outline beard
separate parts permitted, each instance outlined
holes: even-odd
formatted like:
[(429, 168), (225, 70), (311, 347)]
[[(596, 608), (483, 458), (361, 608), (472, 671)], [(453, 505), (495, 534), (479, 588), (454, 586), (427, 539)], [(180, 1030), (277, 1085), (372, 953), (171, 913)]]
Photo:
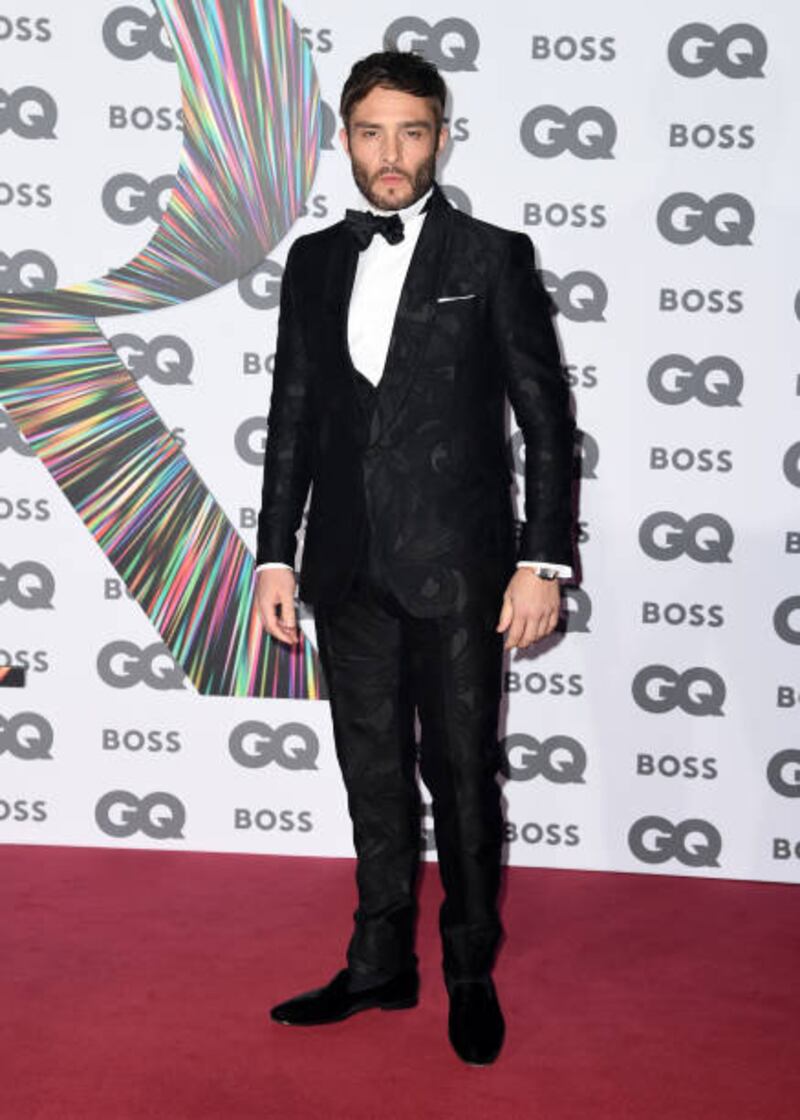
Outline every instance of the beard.
[[(388, 165), (383, 166), (370, 176), (363, 164), (351, 158), (351, 167), (354, 180), (363, 196), (377, 209), (390, 210), (398, 210), (411, 205), (426, 193), (435, 178), (436, 162), (435, 150), (429, 158), (422, 162), (412, 175)], [(389, 173), (400, 175), (411, 188), (411, 196), (396, 200), (387, 199), (378, 194), (380, 176)]]

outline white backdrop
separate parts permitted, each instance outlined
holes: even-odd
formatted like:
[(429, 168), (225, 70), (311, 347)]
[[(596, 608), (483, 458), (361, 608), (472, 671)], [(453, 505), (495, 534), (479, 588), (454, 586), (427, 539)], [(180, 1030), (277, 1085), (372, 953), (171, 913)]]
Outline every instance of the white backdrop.
[[(800, 14), (776, 0), (749, 5), (678, 0), (663, 8), (621, 0), (535, 8), (526, 3), (399, 6), (376, 0), (366, 8), (297, 0), (289, 6), (310, 44), (324, 99), (323, 151), (306, 213), (269, 259), (277, 264), (184, 306), (101, 321), (150, 398), (174, 429), (227, 514), (253, 548), (281, 266), (293, 236), (328, 225), (359, 200), (335, 133), (339, 91), (353, 61), (387, 42), (422, 50), (441, 66), (452, 94), (450, 145), (438, 176), (454, 203), (479, 217), (530, 234), (560, 313), (557, 320), (581, 431), (581, 586), (566, 591), (567, 631), (540, 648), (508, 659), (502, 735), (510, 863), (800, 882), (800, 471), (796, 137), (800, 95), (795, 77)], [(158, 650), (158, 636), (8, 418), (0, 413), (0, 664), (28, 666), (25, 690), (0, 689), (0, 840), (7, 842), (138, 846), (323, 855), (352, 853), (327, 702), (201, 698)], [(181, 144), (178, 71), (147, 31), (154, 10), (142, 0), (128, 7), (143, 13), (108, 30), (107, 18), (123, 6), (104, 0), (24, 0), (0, 14), (0, 291), (24, 290), (30, 279), (26, 250), (47, 254), (58, 285), (91, 278), (132, 257), (156, 225), (108, 182), (124, 171), (152, 179), (175, 172)], [(49, 99), (13, 99), (24, 86), (46, 91)], [(429, 816), (422, 841), (433, 857)]]

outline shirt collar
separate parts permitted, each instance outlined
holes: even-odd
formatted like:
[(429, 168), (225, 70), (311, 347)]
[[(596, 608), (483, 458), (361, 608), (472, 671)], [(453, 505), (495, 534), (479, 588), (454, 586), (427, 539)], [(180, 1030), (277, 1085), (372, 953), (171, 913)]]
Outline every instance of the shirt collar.
[(434, 191), (432, 185), (429, 190), (412, 204), (404, 208), (394, 211), (381, 210), (367, 202), (367, 208), (370, 212), (379, 216), (390, 216), (396, 212), (404, 223), (419, 215)]

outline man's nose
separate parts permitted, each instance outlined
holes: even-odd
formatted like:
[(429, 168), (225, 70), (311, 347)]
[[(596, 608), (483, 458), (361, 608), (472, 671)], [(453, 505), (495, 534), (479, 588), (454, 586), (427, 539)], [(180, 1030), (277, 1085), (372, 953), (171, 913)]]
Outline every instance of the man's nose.
[(398, 161), (400, 154), (400, 146), (397, 138), (389, 133), (384, 140), (384, 150), (383, 154), (386, 162), (393, 164)]

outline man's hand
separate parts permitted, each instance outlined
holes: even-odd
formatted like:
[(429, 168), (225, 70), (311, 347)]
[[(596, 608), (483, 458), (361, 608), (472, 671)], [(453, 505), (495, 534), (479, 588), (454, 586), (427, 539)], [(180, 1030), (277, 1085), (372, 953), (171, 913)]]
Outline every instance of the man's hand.
[(262, 624), (272, 637), (294, 645), (299, 639), (294, 601), (295, 587), (295, 576), (292, 570), (276, 568), (264, 568), (257, 572), (257, 580), (255, 594), (256, 604)]
[(500, 632), (509, 631), (503, 648), (507, 650), (516, 647), (523, 648), (551, 633), (559, 620), (560, 590), (557, 580), (542, 580), (531, 568), (518, 568), (505, 591), (499, 620), (496, 630)]

